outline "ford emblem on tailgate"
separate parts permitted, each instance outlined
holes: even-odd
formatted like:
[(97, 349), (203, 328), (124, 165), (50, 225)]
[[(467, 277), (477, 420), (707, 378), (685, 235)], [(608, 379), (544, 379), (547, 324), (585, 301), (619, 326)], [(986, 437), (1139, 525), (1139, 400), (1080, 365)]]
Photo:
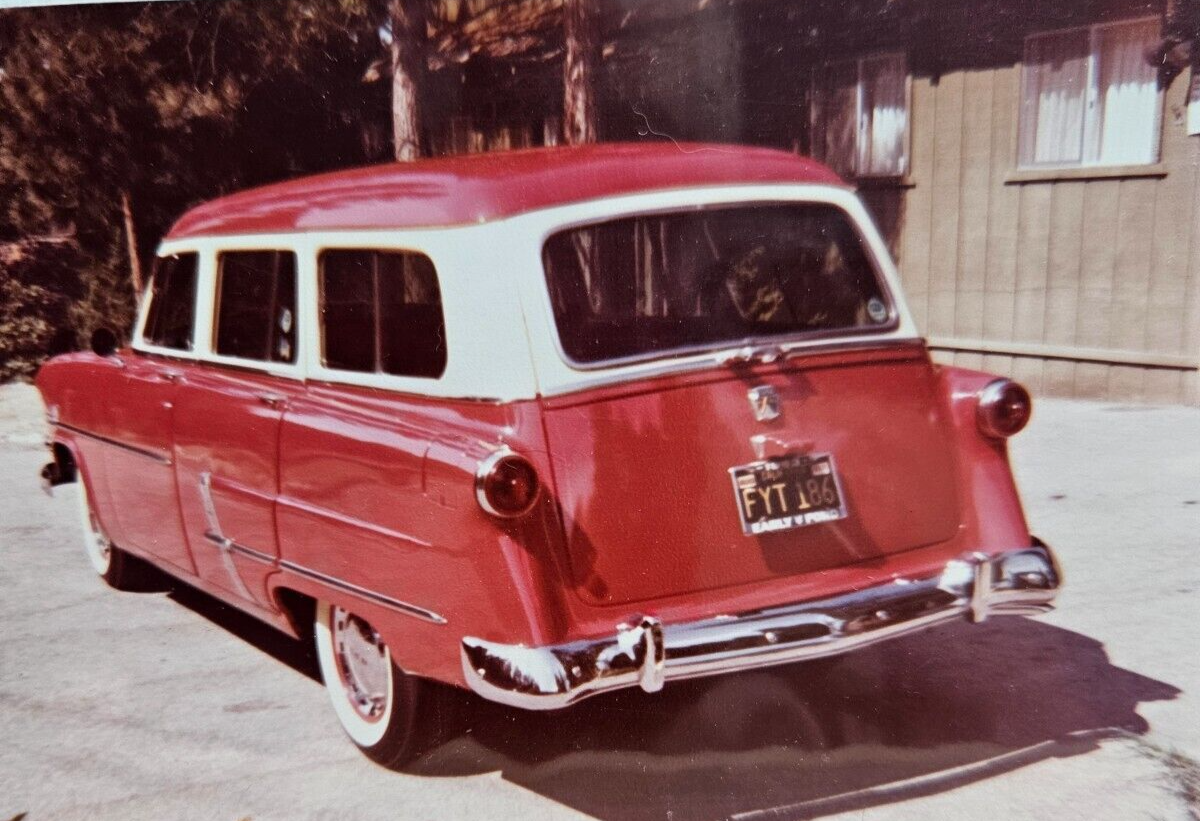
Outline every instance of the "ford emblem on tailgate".
[(748, 390), (748, 398), (756, 420), (762, 422), (774, 420), (780, 416), (779, 401), (778, 396), (774, 388), (770, 386), (758, 386)]

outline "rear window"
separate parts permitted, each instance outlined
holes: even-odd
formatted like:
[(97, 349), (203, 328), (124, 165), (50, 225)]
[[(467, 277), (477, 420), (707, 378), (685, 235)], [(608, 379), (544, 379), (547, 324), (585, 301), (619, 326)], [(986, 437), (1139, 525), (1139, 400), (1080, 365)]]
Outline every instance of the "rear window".
[(320, 257), (320, 283), (323, 363), (328, 368), (346, 371), (435, 378), (442, 376), (447, 362), (444, 321), (439, 286), (432, 261), (422, 253), (360, 249), (325, 250)]
[(544, 246), (544, 264), (559, 337), (568, 359), (586, 364), (695, 348), (710, 348), (766, 339), (859, 333), (893, 326), (894, 312), (860, 236), (845, 212), (833, 205), (811, 204), (762, 204), (623, 218), (553, 234)]
[(143, 339), (151, 345), (178, 350), (192, 350), (198, 259), (196, 253), (182, 253), (175, 255), (159, 257), (156, 261), (150, 284), (149, 304)]
[(295, 362), (296, 286), (296, 264), (294, 253), (282, 251), (223, 252), (219, 257), (215, 351), (221, 355), (253, 360), (287, 363)]

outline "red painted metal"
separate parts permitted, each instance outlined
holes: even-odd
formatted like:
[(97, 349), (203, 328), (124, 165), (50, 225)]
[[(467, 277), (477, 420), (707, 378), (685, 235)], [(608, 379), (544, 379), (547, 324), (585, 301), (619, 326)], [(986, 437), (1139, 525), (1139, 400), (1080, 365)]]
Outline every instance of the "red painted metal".
[(90, 376), (104, 403), (104, 411), (92, 428), (78, 427), (122, 445), (105, 447), (101, 463), (110, 509), (104, 520), (115, 523), (111, 536), (130, 549), (166, 562), (177, 572), (192, 574), (195, 570), (183, 531), (173, 464), (173, 407), (177, 386), (171, 377), (180, 371), (174, 364), (124, 351), (118, 356), (122, 366), (112, 370), (110, 360), (102, 360)]
[[(548, 404), (546, 423), (575, 584), (585, 600), (598, 604), (630, 603), (810, 573), (945, 541), (955, 535), (960, 522), (953, 451), (931, 366), (919, 345), (794, 358), (781, 365), (744, 370), (721, 368), (685, 379), (667, 378), (640, 385), (633, 395), (580, 395)], [(775, 456), (795, 451), (832, 454), (849, 513), (840, 521), (753, 536), (743, 534), (728, 468), (757, 461), (750, 439), (764, 434)], [(770, 422), (757, 422), (746, 393), (762, 385), (776, 390), (782, 415)]]
[(545, 471), (546, 465), (538, 408), (534, 402), (506, 404), (436, 400), (351, 387), (313, 384), (286, 411), (281, 442), (281, 488), (277, 512), (282, 559), (295, 565), (436, 612), (453, 626), (434, 624), (318, 584), (300, 573), (285, 570), (271, 585), (313, 592), (362, 614), (380, 630), (401, 667), (452, 681), (459, 681), (458, 641), (468, 630), (487, 625), (521, 641), (545, 641), (544, 625), (554, 623), (553, 595), (542, 595), (550, 586), (540, 581), (547, 560), (542, 533), (555, 525), (545, 505), (530, 517), (506, 527), (487, 516), (476, 502), (473, 488), (475, 465), (490, 451), (486, 443), (504, 440)]
[[(992, 376), (930, 365), (920, 344), (884, 344), (864, 350), (814, 353), (741, 372), (718, 368), (543, 400), (505, 404), (431, 399), (344, 386), (292, 381), (123, 352), (124, 370), (89, 354), (60, 358), (44, 367), (37, 382), (66, 425), (150, 448), (162, 444), (147, 429), (148, 403), (166, 400), (132, 391), (129, 369), (146, 378), (163, 366), (184, 372), (171, 390), (175, 411), (171, 450), (179, 484), (145, 457), (116, 457), (120, 473), (106, 470), (116, 449), (59, 427), (56, 437), (78, 453), (90, 483), (111, 489), (96, 498), (102, 522), (120, 520), (119, 541), (203, 589), (284, 629), (277, 607), (280, 590), (289, 589), (346, 606), (375, 623), (405, 670), (461, 684), (457, 641), (464, 635), (535, 645), (606, 634), (620, 621), (648, 611), (668, 623), (813, 598), (932, 570), (966, 551), (997, 552), (1030, 541), (1003, 444), (980, 435), (974, 418), (978, 393)], [(743, 536), (737, 521), (727, 467), (754, 460), (747, 435), (760, 429), (834, 453), (852, 511), (846, 522), (757, 537)], [(500, 441), (531, 459), (545, 482), (543, 498), (531, 515), (513, 522), (496, 521), (478, 508), (473, 483), (476, 464)], [(214, 497), (226, 535), (283, 561), (282, 566), (235, 559), (253, 599), (240, 596), (203, 536), (205, 522), (196, 487), (200, 470), (214, 473)], [(437, 612), (448, 624), (432, 624), (297, 571), (295, 566)], [(751, 424), (746, 389), (760, 383), (779, 389), (784, 415), (769, 425)], [(145, 542), (138, 529), (156, 519), (159, 533), (170, 533), (173, 503), (182, 509), (188, 540)], [(264, 389), (287, 396), (283, 412), (256, 400)], [(197, 560), (194, 572), (179, 558), (189, 545)]]
[(228, 558), (206, 534), (213, 528), (205, 510), (201, 488), (202, 474), (208, 474), (210, 491), (220, 535), (273, 558), (278, 556), (275, 515), (279, 483), (279, 437), (284, 408), (289, 400), (303, 393), (303, 383), (293, 380), (213, 365), (195, 364), (184, 367), (175, 398), (175, 444), (176, 470), (184, 525), (199, 577), (237, 596), (245, 589), (256, 603), (268, 608), (273, 605), (265, 583), (276, 568), (238, 551), (228, 551)]
[(638, 144), (614, 143), (487, 153), (361, 168), (310, 177), (242, 192), (206, 203), (186, 213), (172, 228), (167, 239), (212, 235), (333, 229), (409, 228), (468, 224), (501, 218), (530, 210), (615, 195), (662, 189), (738, 183), (804, 183), (843, 184), (838, 175), (814, 160), (777, 150), (727, 145), (656, 143)]

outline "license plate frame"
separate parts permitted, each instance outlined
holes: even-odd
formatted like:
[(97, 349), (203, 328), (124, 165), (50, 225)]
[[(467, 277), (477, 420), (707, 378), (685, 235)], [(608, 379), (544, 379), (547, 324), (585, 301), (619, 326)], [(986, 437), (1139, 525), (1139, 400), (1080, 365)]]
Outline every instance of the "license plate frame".
[[(829, 453), (788, 454), (728, 468), (733, 486), (736, 506), (744, 535), (757, 536), (842, 520), (848, 516), (845, 497), (833, 456)], [(820, 499), (809, 498), (815, 492)]]

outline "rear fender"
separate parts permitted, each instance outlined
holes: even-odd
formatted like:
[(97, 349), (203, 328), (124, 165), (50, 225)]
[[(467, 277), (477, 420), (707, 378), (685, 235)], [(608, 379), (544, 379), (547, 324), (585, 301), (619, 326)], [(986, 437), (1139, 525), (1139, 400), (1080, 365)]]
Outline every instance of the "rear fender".
[(949, 417), (954, 427), (964, 510), (964, 526), (974, 530), (976, 537), (971, 541), (979, 551), (989, 554), (1021, 545), (1029, 545), (1031, 538), (1008, 457), (1007, 440), (988, 437), (981, 432), (977, 420), (979, 398), (983, 388), (1000, 377), (983, 372), (948, 366), (939, 366), (939, 378)]

